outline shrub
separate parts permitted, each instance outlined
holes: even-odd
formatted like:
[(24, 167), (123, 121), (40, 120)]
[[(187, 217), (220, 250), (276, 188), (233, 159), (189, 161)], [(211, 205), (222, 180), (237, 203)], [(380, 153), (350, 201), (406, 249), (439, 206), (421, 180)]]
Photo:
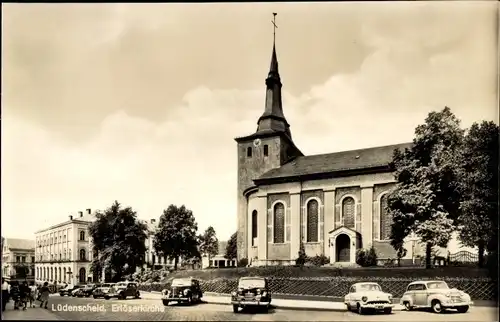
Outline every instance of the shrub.
[(364, 267), (377, 266), (377, 255), (373, 246), (368, 250), (364, 249), (359, 249), (356, 253), (356, 263), (361, 266)]
[(315, 266), (322, 266), (328, 264), (330, 261), (329, 257), (324, 256), (326, 255), (320, 254), (322, 255), (315, 255), (317, 256), (307, 258), (306, 261), (314, 265)]
[(239, 260), (237, 264), (238, 267), (246, 267), (248, 264), (248, 260), (247, 258), (243, 258)]
[(296, 260), (296, 265), (299, 266), (304, 266), (304, 265), (307, 261), (307, 255), (306, 255), (303, 243), (301, 241), (300, 245), (297, 259)]

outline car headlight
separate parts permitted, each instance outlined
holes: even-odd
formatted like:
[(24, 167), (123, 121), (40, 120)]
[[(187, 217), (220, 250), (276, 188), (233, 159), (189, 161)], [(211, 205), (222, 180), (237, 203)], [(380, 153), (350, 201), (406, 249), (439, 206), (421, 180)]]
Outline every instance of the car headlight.
[(236, 296), (237, 294), (237, 293), (233, 291), (232, 294), (232, 296)]
[(362, 299), (363, 302), (365, 302), (369, 299), (365, 296), (363, 296)]
[(162, 295), (166, 295), (166, 290), (164, 290), (166, 289), (162, 290)]
[(259, 289), (257, 289), (256, 292), (257, 295), (260, 294), (261, 290)]
[(267, 292), (265, 291), (263, 292), (262, 293), (262, 297), (266, 297), (267, 296)]
[(388, 299), (391, 303), (393, 298), (391, 294), (388, 294)]
[(184, 290), (184, 295), (187, 295), (189, 292), (189, 290), (187, 289)]

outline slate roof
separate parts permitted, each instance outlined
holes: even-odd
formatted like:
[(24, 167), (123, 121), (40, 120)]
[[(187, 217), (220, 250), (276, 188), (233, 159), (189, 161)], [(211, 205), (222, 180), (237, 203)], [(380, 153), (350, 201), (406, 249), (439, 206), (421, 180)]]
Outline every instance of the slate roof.
[(294, 159), (280, 167), (269, 171), (260, 176), (256, 181), (290, 177), (298, 177), (316, 174), (322, 174), (365, 169), (387, 166), (392, 160), (393, 152), (396, 148), (403, 150), (412, 146), (412, 142), (399, 144), (361, 149), (324, 154), (305, 156), (300, 156)]
[(35, 240), (25, 239), (9, 238), (5, 238), (4, 244), (5, 243), (9, 249), (24, 249), (28, 250), (35, 249)]

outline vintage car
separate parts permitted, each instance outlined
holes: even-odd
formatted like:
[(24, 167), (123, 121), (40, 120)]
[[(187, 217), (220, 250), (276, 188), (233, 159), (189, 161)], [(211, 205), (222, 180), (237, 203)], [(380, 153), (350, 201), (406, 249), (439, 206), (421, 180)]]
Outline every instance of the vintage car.
[(133, 297), (137, 299), (140, 298), (140, 293), (137, 287), (137, 283), (131, 282), (126, 281), (124, 282), (119, 282), (110, 287), (109, 292), (104, 295), (104, 299), (109, 300), (110, 298), (125, 299), (128, 297)]
[(466, 313), (473, 304), (469, 295), (464, 292), (457, 289), (450, 289), (446, 282), (437, 280), (438, 281), (418, 281), (410, 283), (407, 288), (400, 301), (400, 304), (404, 306), (407, 310), (411, 310), (415, 308), (431, 308), (433, 312), (440, 313), (448, 309), (455, 309), (460, 313)]
[(90, 297), (93, 293), (93, 291), (99, 286), (96, 284), (88, 284), (81, 288), (80, 288), (76, 294), (77, 297)]
[(110, 288), (115, 284), (113, 283), (105, 283), (98, 287), (94, 290), (92, 294), (94, 299), (100, 298), (104, 298), (104, 296), (108, 293)]
[(61, 296), (66, 296), (64, 295), (71, 296), (73, 291), (78, 289), (82, 287), (79, 285), (71, 285), (71, 284), (59, 290), (60, 297)]
[(351, 286), (348, 293), (344, 299), (348, 311), (356, 310), (359, 314), (363, 314), (368, 311), (382, 311), (386, 314), (391, 314), (393, 306), (391, 294), (383, 292), (379, 284), (371, 282), (363, 282), (361, 283), (357, 283)]
[(166, 307), (170, 302), (185, 303), (191, 304), (200, 302), (203, 295), (199, 281), (199, 280), (192, 278), (177, 278), (172, 280), (171, 284), (169, 289), (162, 290), (162, 302)]
[(271, 304), (271, 293), (268, 286), (268, 280), (262, 277), (241, 277), (238, 282), (238, 289), (231, 294), (231, 303), (233, 306), (233, 312), (237, 313), (240, 307), (242, 308), (249, 307), (264, 307), (267, 311)]

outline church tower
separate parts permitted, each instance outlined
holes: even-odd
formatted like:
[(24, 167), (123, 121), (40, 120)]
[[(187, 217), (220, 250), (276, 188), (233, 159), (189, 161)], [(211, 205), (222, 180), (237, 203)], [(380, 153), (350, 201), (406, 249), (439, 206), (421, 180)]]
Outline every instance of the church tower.
[[(278, 67), (275, 38), (274, 36), (270, 68), (265, 82), (266, 86), (266, 95), (264, 112), (258, 120), (256, 132), (248, 136), (236, 138), (238, 159), (237, 211), (238, 231), (238, 260), (245, 258), (249, 260), (247, 252), (248, 217), (248, 205), (247, 192), (255, 187), (254, 180), (269, 170), (277, 168), (294, 158), (303, 155), (293, 142), (289, 125), (283, 113), (281, 89), (282, 85)], [(276, 26), (273, 20), (275, 30)]]

